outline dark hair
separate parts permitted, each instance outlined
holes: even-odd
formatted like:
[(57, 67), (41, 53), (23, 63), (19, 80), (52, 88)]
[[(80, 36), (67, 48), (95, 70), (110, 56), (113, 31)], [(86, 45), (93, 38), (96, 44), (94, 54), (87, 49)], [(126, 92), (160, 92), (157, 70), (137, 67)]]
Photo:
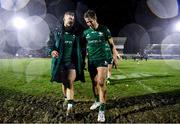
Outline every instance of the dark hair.
[(68, 15), (75, 16), (75, 12), (73, 11), (67, 11), (63, 14), (66, 15)]
[(91, 18), (96, 20), (97, 18), (96, 14), (94, 10), (89, 10), (84, 13), (84, 18)]

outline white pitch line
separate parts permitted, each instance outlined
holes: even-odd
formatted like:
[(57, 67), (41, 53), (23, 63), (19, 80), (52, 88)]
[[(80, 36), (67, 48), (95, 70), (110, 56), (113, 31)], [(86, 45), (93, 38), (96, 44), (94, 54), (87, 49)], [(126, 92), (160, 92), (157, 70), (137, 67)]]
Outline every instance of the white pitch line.
[(152, 88), (144, 84), (143, 84), (139, 81), (136, 82), (144, 87), (144, 88), (153, 93), (156, 93), (157, 91), (152, 89)]

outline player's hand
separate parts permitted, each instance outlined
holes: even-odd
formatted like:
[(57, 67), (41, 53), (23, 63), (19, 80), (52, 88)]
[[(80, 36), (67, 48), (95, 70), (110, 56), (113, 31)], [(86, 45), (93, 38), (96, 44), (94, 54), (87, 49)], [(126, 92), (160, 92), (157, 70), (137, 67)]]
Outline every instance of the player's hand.
[(117, 59), (121, 59), (120, 55), (118, 53), (117, 55)]
[(118, 59), (116, 55), (114, 55), (113, 58), (114, 65), (117, 69), (118, 62)]
[(57, 58), (59, 55), (59, 53), (55, 50), (54, 49), (51, 53), (52, 57)]

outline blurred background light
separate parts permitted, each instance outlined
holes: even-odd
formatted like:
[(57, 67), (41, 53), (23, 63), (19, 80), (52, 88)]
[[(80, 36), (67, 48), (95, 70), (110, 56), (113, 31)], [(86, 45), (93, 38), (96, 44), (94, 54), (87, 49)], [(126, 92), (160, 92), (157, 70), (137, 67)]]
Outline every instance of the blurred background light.
[(27, 25), (26, 21), (22, 18), (20, 17), (14, 17), (12, 21), (13, 21), (13, 23), (14, 27), (18, 29), (22, 29), (26, 27)]
[(174, 27), (175, 31), (180, 31), (180, 21), (176, 23)]
[(2, 4), (0, 4), (2, 8), (8, 10), (13, 11), (17, 11), (23, 8), (28, 4), (30, 0), (0, 0), (0, 3)]

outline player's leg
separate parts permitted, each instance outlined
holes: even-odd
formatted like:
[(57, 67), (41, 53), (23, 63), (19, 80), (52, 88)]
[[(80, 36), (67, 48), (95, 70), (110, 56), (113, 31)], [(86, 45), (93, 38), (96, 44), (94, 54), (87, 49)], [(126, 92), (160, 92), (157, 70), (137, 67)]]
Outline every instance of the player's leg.
[(113, 60), (112, 58), (107, 61), (108, 62), (108, 66), (107, 77), (106, 83), (109, 84), (110, 84), (110, 79), (112, 74)]
[(92, 86), (93, 94), (95, 98), (95, 100), (91, 107), (90, 106), (90, 110), (93, 110), (99, 107), (100, 105), (99, 99), (99, 95), (97, 87), (97, 78), (96, 74), (97, 76), (97, 71), (96, 67), (92, 64), (88, 64), (88, 68), (90, 76), (92, 82)]
[(66, 91), (68, 103), (67, 109), (67, 113), (65, 114), (70, 115), (68, 114), (72, 111), (74, 103), (74, 82), (76, 77), (76, 73), (75, 69), (69, 69), (68, 72), (67, 77), (67, 81), (69, 84), (67, 87), (67, 93)]
[(65, 89), (67, 89), (64, 85), (63, 83), (62, 86), (61, 85), (62, 89), (62, 90), (64, 97), (63, 108), (65, 108), (66, 110), (68, 102), (67, 97), (67, 93), (66, 95), (67, 90)]
[(107, 89), (106, 87), (106, 83), (105, 83), (106, 81), (107, 67), (98, 67), (97, 70), (97, 83), (99, 95), (100, 104), (98, 116), (98, 121), (101, 122), (105, 122), (105, 112), (106, 96)]
[(65, 71), (64, 66), (65, 65), (61, 65), (59, 71), (60, 71), (60, 75), (59, 76), (61, 77), (62, 85), (61, 87), (64, 98), (63, 107), (63, 109), (66, 109), (67, 107), (67, 102), (68, 104), (67, 97), (67, 93), (66, 95), (67, 90), (66, 83), (67, 82), (66, 79), (67, 75), (67, 71)]

